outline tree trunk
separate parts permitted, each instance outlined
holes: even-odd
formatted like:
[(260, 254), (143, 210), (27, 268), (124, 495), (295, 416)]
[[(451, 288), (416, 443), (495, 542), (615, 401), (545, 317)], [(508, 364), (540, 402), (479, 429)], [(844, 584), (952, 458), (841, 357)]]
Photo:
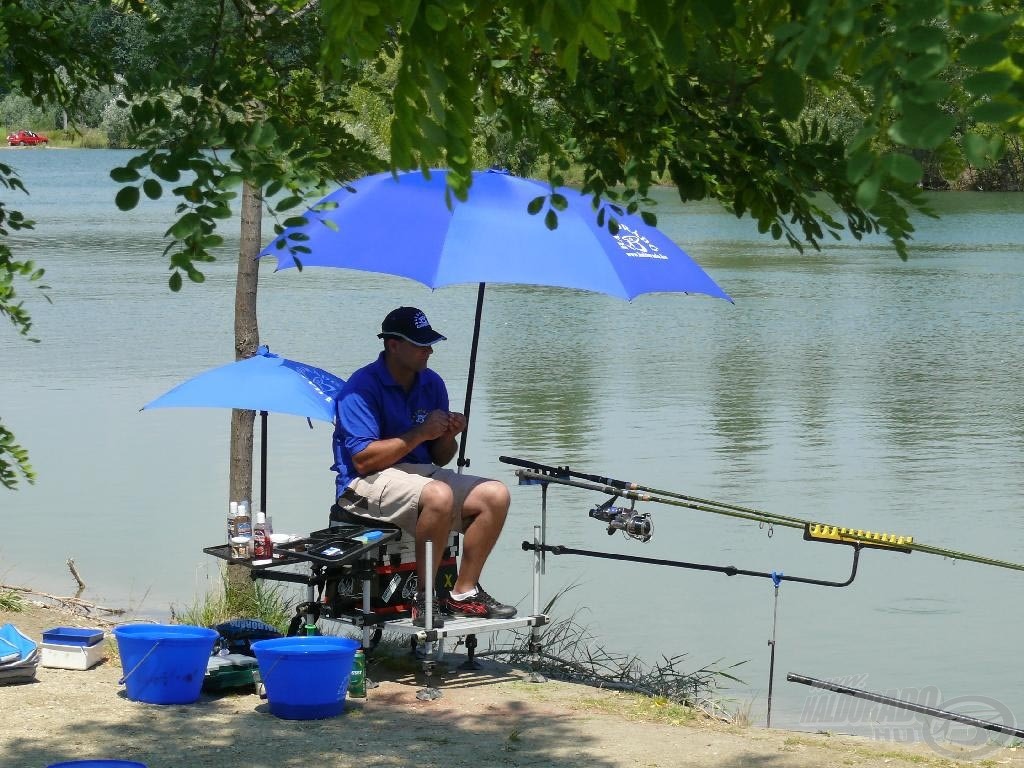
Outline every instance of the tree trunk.
[[(256, 306), (258, 278), (258, 255), (262, 239), (261, 228), (262, 201), (259, 191), (246, 182), (242, 192), (240, 238), (240, 249), (236, 282), (234, 331), (235, 359), (240, 360), (254, 355), (259, 343), (259, 337)], [(255, 411), (234, 409), (232, 413), (230, 451), (229, 500), (255, 500), (252, 490)], [(227, 573), (228, 587), (245, 587), (250, 584), (248, 568), (228, 565)], [(257, 506), (253, 502), (251, 508), (254, 513)]]

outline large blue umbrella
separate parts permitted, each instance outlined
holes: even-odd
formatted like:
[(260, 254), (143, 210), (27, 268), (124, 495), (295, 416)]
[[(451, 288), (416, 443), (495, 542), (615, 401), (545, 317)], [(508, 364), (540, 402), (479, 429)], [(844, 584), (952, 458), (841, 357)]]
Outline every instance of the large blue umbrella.
[(261, 508), (266, 511), (267, 418), (268, 412), (286, 413), (334, 423), (336, 398), (344, 383), (342, 379), (320, 368), (284, 358), (270, 352), (267, 346), (260, 346), (254, 356), (206, 371), (178, 385), (163, 395), (145, 405), (143, 409), (170, 407), (207, 407), (240, 409), (259, 411), (261, 416)]
[[(304, 214), (308, 222), (280, 233), (260, 254), (276, 256), (278, 270), (301, 265), (339, 267), (410, 277), (432, 288), (461, 283), (479, 283), (465, 410), (469, 416), (485, 284), (489, 282), (546, 285), (600, 292), (628, 300), (647, 292), (697, 293), (732, 300), (670, 237), (612, 204), (561, 186), (553, 191), (548, 184), (498, 171), (475, 171), (467, 201), (459, 202), (447, 189), (447, 171), (433, 170), (428, 179), (420, 172), (368, 176), (327, 196)], [(551, 213), (557, 216), (557, 227), (551, 230), (546, 223)], [(608, 230), (610, 217), (619, 225), (615, 235)], [(459, 467), (464, 465), (465, 438), (459, 455)]]

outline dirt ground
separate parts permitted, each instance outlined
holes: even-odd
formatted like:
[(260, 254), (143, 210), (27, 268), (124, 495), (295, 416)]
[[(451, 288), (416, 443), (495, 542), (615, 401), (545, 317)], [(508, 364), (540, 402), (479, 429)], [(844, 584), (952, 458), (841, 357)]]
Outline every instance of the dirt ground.
[[(425, 684), (414, 663), (405, 670), (371, 664), (368, 677), (381, 683), (363, 699), (350, 699), (342, 716), (322, 721), (286, 721), (274, 717), (253, 689), (204, 696), (194, 705), (149, 705), (128, 700), (118, 681), (122, 670), (114, 654), (89, 671), (38, 668), (36, 683), (0, 687), (0, 767), (5, 768), (43, 768), (59, 761), (88, 758), (134, 760), (153, 768), (268, 768), (329, 766), (333, 768), (395, 766), (430, 768), (549, 766), (556, 768), (668, 768), (677, 766), (782, 768), (952, 766), (964, 764), (925, 745), (896, 745), (856, 738), (733, 726), (701, 716), (673, 720), (672, 715), (659, 716), (648, 700), (639, 706), (638, 697), (562, 682), (529, 683), (522, 672), (484, 660), (484, 671), (464, 672), (454, 669), (440, 680), (441, 699), (420, 702), (415, 695)], [(25, 613), (0, 613), (0, 624), (10, 622), (38, 642), (44, 630), (56, 626), (99, 627), (105, 623), (33, 605)], [(985, 752), (981, 765), (1024, 766), (1024, 749), (994, 747)], [(444, 661), (455, 668), (463, 658), (450, 653)]]

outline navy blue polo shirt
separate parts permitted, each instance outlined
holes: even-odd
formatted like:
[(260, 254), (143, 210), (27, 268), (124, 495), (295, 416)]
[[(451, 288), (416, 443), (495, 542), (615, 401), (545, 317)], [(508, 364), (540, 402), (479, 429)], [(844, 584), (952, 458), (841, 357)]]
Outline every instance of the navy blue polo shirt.
[[(408, 394), (390, 375), (382, 351), (376, 360), (353, 373), (344, 386), (336, 402), (338, 416), (333, 437), (333, 448), (335, 463), (332, 467), (337, 473), (337, 496), (341, 494), (358, 474), (352, 461), (352, 456), (359, 453), (375, 440), (398, 437), (424, 421), (432, 409), (449, 410), (449, 400), (446, 387), (440, 376), (429, 368), (417, 374), (412, 387)], [(424, 441), (398, 463), (432, 463), (428, 441)]]

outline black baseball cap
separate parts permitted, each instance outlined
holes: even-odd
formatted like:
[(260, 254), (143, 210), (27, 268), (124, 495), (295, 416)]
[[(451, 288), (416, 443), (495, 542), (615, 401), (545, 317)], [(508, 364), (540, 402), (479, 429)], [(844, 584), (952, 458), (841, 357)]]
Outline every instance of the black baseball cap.
[(418, 346), (431, 346), (437, 342), (446, 340), (446, 337), (434, 330), (430, 325), (424, 313), (419, 308), (402, 306), (388, 313), (381, 325), (381, 333), (377, 336), (382, 339), (390, 337), (399, 338)]

